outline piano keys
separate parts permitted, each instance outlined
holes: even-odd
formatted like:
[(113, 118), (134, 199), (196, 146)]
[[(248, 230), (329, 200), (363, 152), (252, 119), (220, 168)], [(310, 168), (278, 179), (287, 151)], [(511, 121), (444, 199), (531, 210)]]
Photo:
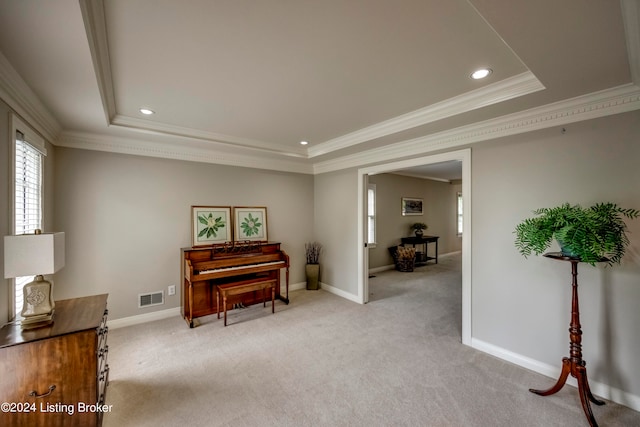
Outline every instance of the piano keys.
[(232, 275), (236, 273), (242, 273), (241, 269), (242, 270), (249, 268), (255, 269), (254, 273), (259, 271), (257, 270), (271, 270), (273, 265), (280, 265), (279, 269), (285, 266), (285, 261), (276, 261), (272, 262), (267, 262), (258, 264), (254, 264), (220, 268), (216, 268), (209, 270), (199, 271), (197, 274), (201, 275), (216, 274), (220, 277), (225, 274), (230, 273)]
[[(288, 304), (289, 272), (289, 256), (280, 247), (280, 243), (272, 242), (231, 242), (221, 245), (181, 249), (181, 280), (182, 284), (181, 301), (181, 314), (192, 329), (196, 318), (217, 313), (216, 302), (216, 287), (221, 284), (238, 283), (248, 283), (276, 279), (276, 297)], [(254, 292), (240, 297), (242, 305), (251, 305), (262, 301), (262, 296)], [(281, 269), (285, 269), (286, 278), (285, 283), (285, 294), (281, 295), (280, 284), (280, 277)]]

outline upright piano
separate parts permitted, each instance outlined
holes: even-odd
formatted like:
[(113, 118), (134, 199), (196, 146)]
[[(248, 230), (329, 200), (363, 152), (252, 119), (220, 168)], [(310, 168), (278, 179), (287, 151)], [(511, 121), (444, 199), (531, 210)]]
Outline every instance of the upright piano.
[[(181, 248), (181, 275), (182, 279), (181, 302), (181, 314), (192, 329), (195, 325), (193, 320), (200, 317), (217, 313), (216, 302), (216, 287), (221, 284), (236, 283), (248, 283), (276, 279), (276, 297), (288, 304), (289, 274), (289, 256), (280, 247), (280, 243), (274, 242), (228, 242), (228, 243), (204, 247), (186, 248)], [(249, 305), (264, 301), (262, 296), (254, 292), (240, 296), (242, 305)], [(281, 269), (286, 269), (286, 286), (285, 295), (281, 295), (280, 284), (280, 275)]]

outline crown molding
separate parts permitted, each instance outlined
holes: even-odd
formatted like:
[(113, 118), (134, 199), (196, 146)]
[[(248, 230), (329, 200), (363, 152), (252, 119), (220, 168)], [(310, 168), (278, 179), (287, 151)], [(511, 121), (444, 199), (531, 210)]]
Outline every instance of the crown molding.
[(64, 132), (56, 142), (57, 146), (198, 162), (309, 174), (318, 174), (367, 165), (424, 154), (436, 151), (447, 150), (494, 139), (606, 116), (640, 109), (640, 87), (632, 84), (617, 87), (488, 120), (366, 151), (322, 162), (308, 163), (300, 157), (267, 159), (264, 154), (254, 148), (246, 148), (247, 154), (226, 153), (220, 150), (220, 144), (212, 144), (208, 147), (196, 147), (176, 143), (166, 144), (137, 139), (78, 132)]
[(266, 142), (252, 140), (153, 122), (125, 116), (117, 114), (108, 48), (108, 43), (103, 0), (80, 0), (82, 14), (107, 123), (112, 126), (119, 126), (135, 130), (155, 132), (250, 148), (276, 153), (287, 156), (312, 158), (374, 139), (409, 129), (455, 115), (524, 95), (544, 89), (540, 81), (529, 71), (415, 111), (402, 115), (305, 149), (271, 148)]
[[(631, 75), (634, 83), (477, 123), (401, 142), (388, 146), (313, 164), (306, 159), (446, 117), (542, 89), (540, 82), (528, 72), (433, 105), (326, 142), (314, 147), (294, 152), (267, 149), (259, 142), (177, 127), (142, 125), (139, 120), (116, 115), (109, 60), (103, 0), (79, 0), (84, 20), (107, 122), (148, 134), (160, 134), (191, 138), (209, 143), (210, 147), (198, 148), (177, 143), (170, 145), (141, 140), (75, 132), (62, 132), (59, 124), (4, 56), (0, 52), (0, 97), (21, 117), (47, 140), (59, 146), (221, 164), (304, 173), (321, 173), (387, 161), (391, 158), (399, 158), (457, 147), (497, 138), (640, 109), (640, 6), (636, 0), (621, 0)], [(241, 154), (226, 154), (223, 148), (231, 148)]]
[[(107, 122), (111, 126), (117, 126), (142, 132), (170, 135), (195, 139), (242, 149), (247, 148), (259, 153), (270, 153), (286, 156), (310, 159), (371, 140), (400, 132), (446, 118), (545, 89), (543, 84), (529, 71), (520, 74), (466, 93), (330, 140), (305, 149), (289, 150), (282, 148), (271, 148), (264, 142), (174, 126), (123, 116), (116, 113), (114, 93), (108, 49), (103, 0), (80, 0), (82, 13)], [(639, 85), (640, 75), (640, 44), (640, 8), (636, 0), (621, 0), (631, 73), (634, 82)], [(482, 138), (475, 129), (479, 126), (487, 126), (486, 122), (434, 134), (444, 139), (430, 141), (433, 135), (415, 139), (423, 146), (419, 151), (424, 152), (476, 142)], [(317, 171), (326, 171), (349, 167), (340, 165), (360, 165), (369, 157), (374, 161), (382, 161), (375, 156), (379, 152), (389, 152), (395, 155), (393, 147), (411, 146), (411, 142), (404, 141), (388, 147), (318, 163), (313, 168)], [(507, 135), (520, 130), (529, 129), (533, 130), (537, 127), (516, 114), (488, 121), (498, 126), (482, 134), (488, 139)], [(596, 118), (599, 113), (613, 114), (620, 106), (603, 106), (604, 110), (595, 113), (577, 112), (568, 100), (568, 104), (560, 103), (557, 109), (567, 107), (567, 120), (586, 120), (591, 115)], [(528, 111), (534, 115), (540, 110), (541, 121), (537, 126), (546, 121), (550, 126), (563, 123), (562, 115), (554, 116), (545, 110), (551, 106), (547, 106)], [(499, 124), (505, 118), (519, 123), (512, 126)]]
[(106, 121), (109, 126), (120, 127), (141, 132), (176, 136), (223, 144), (233, 147), (250, 148), (260, 151), (294, 157), (307, 158), (307, 149), (300, 148), (292, 150), (285, 148), (273, 148), (273, 145), (265, 142), (227, 135), (150, 121), (118, 114), (116, 109), (115, 90), (112, 75), (109, 51), (106, 19), (103, 0), (80, 0), (81, 11), (98, 85)]
[(107, 124), (111, 124), (112, 118), (116, 116), (116, 111), (115, 94), (111, 70), (104, 6), (103, 0), (80, 0), (79, 2), (93, 64), (95, 72), (101, 100)]
[(483, 87), (408, 113), (376, 124), (316, 145), (308, 150), (310, 158), (326, 154), (374, 139), (386, 136), (440, 120), (446, 118), (522, 96), (545, 89), (541, 82), (530, 71), (523, 73)]
[(445, 150), (494, 139), (606, 116), (640, 109), (640, 87), (632, 84), (621, 86), (585, 95), (512, 114), (440, 132), (382, 147), (314, 164), (314, 174), (324, 173), (397, 159), (414, 156), (436, 151)]
[(64, 131), (56, 142), (56, 146), (63, 147), (151, 157), (179, 160), (270, 170), (307, 174), (313, 174), (313, 169), (311, 164), (298, 160), (293, 160), (277, 158), (268, 158), (259, 155), (230, 153), (223, 152), (213, 146), (209, 147), (197, 147), (175, 143), (167, 144), (148, 141), (140, 139), (135, 139), (80, 132), (68, 132)]
[(10, 107), (14, 111), (27, 122), (48, 141), (55, 141), (61, 131), (61, 127), (57, 121), (49, 112), (37, 96), (25, 82), (9, 62), (4, 55), (0, 52), (0, 99), (4, 100)]
[[(320, 173), (384, 161), (389, 159), (441, 150), (501, 137), (637, 109), (640, 79), (640, 9), (637, 0), (620, 0), (623, 16), (632, 80), (636, 85), (628, 85), (587, 95), (541, 107), (402, 142), (396, 144), (314, 164), (312, 173)], [(180, 146), (160, 148), (148, 142), (109, 138), (105, 140), (85, 137), (73, 143), (78, 148), (91, 148), (119, 152), (251, 167), (277, 169), (278, 161), (270, 161), (268, 166), (259, 156), (270, 150), (261, 142), (144, 121), (117, 115), (108, 49), (103, 0), (80, 0), (81, 7), (107, 122), (110, 126), (119, 126), (145, 133), (166, 134), (212, 142), (211, 149), (186, 149)], [(296, 152), (273, 150), (272, 153), (292, 157), (291, 161), (285, 161), (284, 169), (309, 173), (310, 166), (292, 162), (296, 158), (311, 158), (458, 114), (545, 89), (540, 81), (529, 71), (521, 74), (438, 103)], [(228, 155), (212, 151), (220, 144), (239, 149), (247, 148), (256, 155)], [(70, 143), (70, 134), (59, 143)]]
[(226, 145), (235, 148), (247, 148), (263, 152), (276, 154), (290, 157), (307, 158), (307, 150), (303, 148), (293, 150), (285, 148), (276, 148), (263, 142), (255, 140), (199, 130), (156, 122), (122, 115), (116, 115), (110, 124), (115, 127), (121, 127), (145, 133), (164, 135), (170, 135)]

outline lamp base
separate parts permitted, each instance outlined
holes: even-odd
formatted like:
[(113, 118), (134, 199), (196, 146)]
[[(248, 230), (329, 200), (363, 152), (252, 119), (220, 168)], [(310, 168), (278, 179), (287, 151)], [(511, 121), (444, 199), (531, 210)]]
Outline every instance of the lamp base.
[(53, 311), (49, 314), (42, 315), (32, 316), (22, 319), (20, 324), (22, 329), (33, 329), (49, 325), (53, 323), (53, 316), (54, 312)]
[(23, 318), (21, 324), (23, 329), (27, 329), (37, 327), (51, 323), (53, 320), (53, 313), (55, 304), (52, 297), (52, 290), (53, 286), (51, 282), (44, 280), (43, 275), (37, 275), (33, 281), (25, 285), (23, 289), (23, 308), (21, 314)]

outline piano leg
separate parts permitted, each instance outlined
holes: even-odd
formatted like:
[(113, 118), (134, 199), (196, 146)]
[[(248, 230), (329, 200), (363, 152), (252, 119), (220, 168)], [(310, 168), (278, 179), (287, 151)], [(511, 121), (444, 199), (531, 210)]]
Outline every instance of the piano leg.
[[(286, 304), (288, 305), (289, 303), (288, 293), (289, 289), (289, 269), (287, 266), (286, 271), (286, 296), (283, 297), (281, 293), (278, 293), (278, 299), (282, 301)], [(280, 283), (280, 271), (278, 271), (277, 276), (278, 283)]]
[(188, 289), (188, 293), (189, 313), (189, 326), (190, 328), (194, 328), (193, 315), (193, 286), (191, 282), (189, 280)]
[(288, 291), (289, 293), (289, 267), (287, 267), (286, 270), (286, 304), (289, 304)]
[[(271, 288), (271, 294), (272, 310), (272, 314), (275, 313), (275, 283)], [(264, 293), (264, 290), (263, 291)]]
[(227, 324), (227, 297), (225, 293), (223, 296), (223, 302), (224, 320), (224, 325), (226, 328)]
[(289, 268), (288, 266), (286, 271), (285, 278), (285, 291), (287, 295), (282, 301), (286, 302), (285, 303), (285, 304), (289, 304)]

